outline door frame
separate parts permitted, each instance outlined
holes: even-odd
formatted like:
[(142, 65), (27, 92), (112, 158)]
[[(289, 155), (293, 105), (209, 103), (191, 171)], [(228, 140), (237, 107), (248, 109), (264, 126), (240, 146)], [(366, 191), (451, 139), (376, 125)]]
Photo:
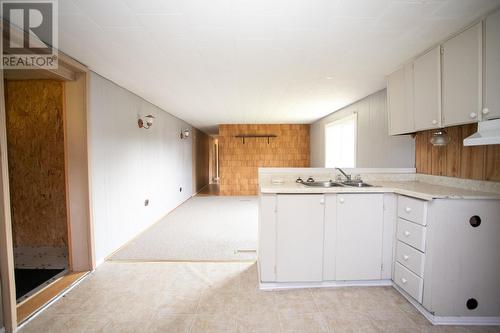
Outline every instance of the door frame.
[(15, 332), (17, 328), (17, 306), (15, 292), (14, 263), (8, 168), (5, 98), (4, 93), (4, 79), (54, 79), (64, 81), (64, 93), (63, 110), (64, 127), (66, 199), (68, 231), (68, 246), (70, 271), (76, 272), (91, 271), (96, 268), (92, 223), (92, 207), (90, 181), (91, 176), (89, 152), (88, 131), (88, 69), (83, 65), (59, 51), (59, 68), (55, 70), (36, 69), (32, 70), (4, 71), (0, 74), (0, 272), (2, 304), (4, 326), (7, 333)]

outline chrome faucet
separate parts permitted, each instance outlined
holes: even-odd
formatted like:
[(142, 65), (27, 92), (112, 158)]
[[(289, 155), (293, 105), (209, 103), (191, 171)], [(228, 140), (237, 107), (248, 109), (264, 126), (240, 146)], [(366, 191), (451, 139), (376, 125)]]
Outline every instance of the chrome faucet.
[(336, 167), (335, 169), (339, 171), (346, 177), (347, 181), (350, 181), (351, 179), (351, 175), (346, 174), (341, 168)]

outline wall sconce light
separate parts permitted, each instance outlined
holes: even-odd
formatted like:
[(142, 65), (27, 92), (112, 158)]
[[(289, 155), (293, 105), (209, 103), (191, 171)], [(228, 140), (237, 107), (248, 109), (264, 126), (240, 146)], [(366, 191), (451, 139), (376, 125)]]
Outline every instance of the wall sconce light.
[(443, 146), (447, 145), (450, 141), (451, 139), (448, 135), (446, 131), (443, 129), (439, 129), (434, 132), (430, 140), (430, 143), (435, 146)]
[(139, 118), (138, 121), (138, 127), (141, 128), (149, 129), (153, 124), (155, 117), (152, 115), (148, 115), (143, 118), (145, 119)]
[(181, 131), (180, 136), (181, 139), (187, 139), (190, 135), (190, 129), (185, 129)]

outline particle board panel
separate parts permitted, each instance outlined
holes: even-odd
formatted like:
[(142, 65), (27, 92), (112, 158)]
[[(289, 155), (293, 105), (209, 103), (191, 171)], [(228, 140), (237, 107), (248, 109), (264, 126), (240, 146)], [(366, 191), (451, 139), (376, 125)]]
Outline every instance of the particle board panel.
[(474, 146), (467, 147), (463, 146), (463, 139), (477, 131), (477, 124), (468, 124), (466, 125), (456, 126), (445, 128), (451, 140), (449, 144), (443, 147), (433, 147), (430, 141), (433, 131), (431, 130), (416, 133), (416, 145), (415, 152), (417, 173), (419, 173), (480, 180), (500, 181), (500, 145)]
[[(258, 167), (308, 167), (310, 163), (310, 143), (309, 138), (310, 126), (301, 124), (271, 124), (250, 124), (246, 125), (219, 125), (219, 134), (220, 188), (220, 195), (256, 195), (258, 188)], [(244, 144), (242, 139), (234, 136), (243, 134), (273, 134), (278, 137), (269, 139), (269, 144), (267, 138), (246, 138)]]
[(62, 82), (53, 80), (28, 80), (24, 81), (5, 81), (5, 87), (9, 175), (14, 246), (44, 246), (67, 247), (68, 241), (65, 175), (64, 134), (63, 105), (64, 87)]

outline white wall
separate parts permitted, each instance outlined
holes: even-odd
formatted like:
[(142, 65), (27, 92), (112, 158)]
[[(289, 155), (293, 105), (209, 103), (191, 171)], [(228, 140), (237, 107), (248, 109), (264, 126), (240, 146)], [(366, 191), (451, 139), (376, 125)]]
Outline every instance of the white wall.
[(415, 142), (409, 135), (393, 137), (388, 135), (388, 125), (386, 101), (386, 90), (382, 90), (325, 117), (319, 120), (311, 125), (311, 167), (324, 167), (325, 153), (324, 128), (327, 123), (342, 118), (355, 112), (358, 112), (356, 167), (365, 168), (385, 167), (402, 168), (408, 167), (413, 168), (415, 165)]
[[(93, 226), (96, 260), (98, 264), (107, 256), (190, 197), (192, 193), (192, 139), (181, 140), (179, 136), (180, 130), (191, 126), (126, 90), (92, 72), (89, 84), (89, 134), (91, 174), (91, 186), (93, 213)], [(151, 114), (156, 117), (153, 125), (149, 130), (137, 128), (138, 117)], [(144, 199), (150, 199), (149, 207), (144, 206)]]

